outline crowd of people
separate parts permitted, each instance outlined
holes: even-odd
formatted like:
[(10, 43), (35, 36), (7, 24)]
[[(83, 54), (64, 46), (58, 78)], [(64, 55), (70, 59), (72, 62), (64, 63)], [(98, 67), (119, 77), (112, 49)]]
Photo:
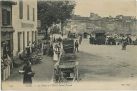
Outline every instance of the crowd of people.
[[(137, 40), (137, 37), (136, 36), (126, 35), (107, 35), (101, 39), (103, 40), (101, 41), (105, 41), (103, 43), (106, 45), (119, 45), (123, 43), (123, 41), (126, 41), (128, 45), (133, 45), (131, 44), (136, 45), (137, 43), (136, 44)], [(92, 36), (90, 36), (89, 41), (90, 39), (90, 44), (97, 44), (97, 40), (98, 41), (96, 37)]]
[[(129, 45), (137, 45), (137, 36), (135, 35), (124, 35), (112, 34), (110, 35), (105, 35), (105, 37), (103, 37), (101, 43), (103, 40), (103, 44), (108, 45), (122, 45), (122, 50), (126, 50), (126, 46)], [(97, 40), (98, 42), (97, 38), (96, 38), (92, 36), (90, 36), (89, 41), (90, 39), (90, 44), (97, 44)]]
[[(48, 56), (53, 57), (53, 60), (57, 61), (61, 52), (61, 47), (62, 49), (61, 45), (62, 39), (59, 37), (60, 38), (56, 38), (52, 39), (51, 37), (51, 40), (39, 40), (36, 42), (29, 42), (26, 48), (23, 53), (24, 54), (25, 54), (24, 56), (20, 54), (20, 58), (23, 59), (23, 58), (27, 58), (27, 60), (25, 60), (25, 64), (23, 68), (23, 72), (22, 70), (24, 77), (23, 75), (23, 82), (24, 84), (28, 83), (31, 84), (32, 82), (32, 77), (33, 77), (35, 73), (33, 72), (31, 68), (31, 64), (33, 63), (31, 59), (32, 55), (36, 54), (38, 57), (38, 54), (41, 54), (45, 56), (45, 55)], [(24, 57), (25, 56), (27, 57)]]

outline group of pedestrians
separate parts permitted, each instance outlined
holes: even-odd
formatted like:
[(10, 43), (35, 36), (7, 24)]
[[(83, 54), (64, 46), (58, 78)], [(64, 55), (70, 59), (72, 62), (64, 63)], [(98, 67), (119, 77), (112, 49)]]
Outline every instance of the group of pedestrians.
[[(44, 42), (42, 41), (35, 42), (31, 43), (29, 42), (26, 48), (27, 56), (29, 56), (34, 52), (39, 52), (43, 54), (43, 55), (47, 55), (48, 56), (53, 57), (54, 62), (55, 61), (58, 61), (60, 56), (63, 51), (62, 38), (60, 38), (60, 37), (56, 39), (54, 36), (54, 39), (47, 41), (45, 40)], [(23, 83), (26, 84), (26, 83), (31, 84), (32, 82), (32, 77), (34, 77), (34, 73), (35, 74), (32, 69), (31, 67), (31, 63), (30, 61), (26, 61), (24, 66), (23, 69)], [(78, 52), (79, 52), (79, 45), (81, 44), (82, 40), (82, 36), (80, 36), (78, 41), (77, 39), (75, 42), (75, 51)]]
[(60, 42), (56, 43), (55, 42), (53, 48), (54, 54), (53, 59), (54, 61), (58, 61), (60, 56), (63, 51), (62, 43)]
[(24, 50), (26, 55), (27, 55), (28, 58), (32, 53), (36, 52), (39, 47), (40, 44), (35, 41), (31, 43), (30, 41), (29, 41), (25, 50)]
[(36, 53), (41, 52), (40, 47), (41, 49), (42, 43), (41, 41), (36, 42), (35, 40), (34, 42), (30, 43), (32, 42), (28, 42), (25, 52), (26, 56), (25, 58), (27, 58), (25, 61), (25, 63), (21, 72), (23, 75), (23, 84), (32, 84), (32, 77), (34, 77), (34, 73), (35, 74), (32, 69), (31, 66), (32, 62), (31, 58), (32, 54)]
[[(121, 35), (115, 34), (112, 34), (108, 35), (104, 35), (105, 37), (100, 40), (104, 41), (103, 44), (106, 45), (122, 45), (122, 50), (126, 50), (126, 46), (129, 45), (137, 45), (137, 37), (134, 35)], [(96, 37), (92, 36), (90, 36), (89, 41), (90, 39), (90, 44), (97, 44), (97, 43), (98, 39), (97, 41)]]
[(63, 39), (61, 37), (55, 38), (54, 36), (53, 43), (53, 59), (54, 61), (58, 61), (62, 52), (63, 52), (63, 44), (62, 46)]
[(44, 42), (42, 45), (43, 55), (46, 55), (52, 57), (53, 55), (53, 44), (52, 44), (49, 42)]

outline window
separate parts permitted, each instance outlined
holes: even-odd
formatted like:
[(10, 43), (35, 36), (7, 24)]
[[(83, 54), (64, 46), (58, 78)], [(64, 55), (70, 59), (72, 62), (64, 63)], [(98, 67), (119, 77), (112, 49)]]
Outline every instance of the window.
[(25, 49), (25, 32), (23, 32), (23, 49)]
[(32, 42), (34, 42), (34, 31), (32, 31)]
[(19, 31), (18, 34), (18, 53), (21, 49), (20, 46), (21, 46), (20, 44), (21, 40), (20, 42), (21, 37), (21, 33)]
[(35, 37), (34, 35), (35, 38), (35, 42), (37, 39), (37, 32), (35, 30)]
[(33, 21), (35, 21), (35, 9), (33, 7)]
[(19, 0), (19, 18), (22, 19), (23, 19), (23, 0)]
[(2, 23), (4, 26), (11, 25), (11, 11), (9, 11), (6, 9), (2, 9)]
[(29, 5), (27, 5), (27, 19), (28, 21), (30, 17), (29, 16)]
[(29, 42), (29, 32), (27, 32), (27, 46)]

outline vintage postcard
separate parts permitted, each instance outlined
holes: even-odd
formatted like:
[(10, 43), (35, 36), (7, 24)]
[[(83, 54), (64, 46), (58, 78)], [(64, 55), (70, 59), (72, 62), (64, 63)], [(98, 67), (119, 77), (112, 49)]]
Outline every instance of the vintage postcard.
[(137, 13), (136, 0), (0, 0), (0, 23), (1, 45), (0, 52), (1, 50), (1, 91), (35, 91), (39, 90), (44, 91), (80, 91), (103, 90), (137, 90), (137, 17)]

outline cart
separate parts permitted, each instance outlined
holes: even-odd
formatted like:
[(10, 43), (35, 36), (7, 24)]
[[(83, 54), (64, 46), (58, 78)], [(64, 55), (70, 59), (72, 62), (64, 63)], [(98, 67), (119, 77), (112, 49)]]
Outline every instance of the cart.
[(97, 30), (92, 32), (95, 36), (95, 44), (96, 44), (100, 45), (105, 44), (106, 37), (105, 32), (106, 34), (105, 30)]
[(63, 49), (65, 53), (74, 53), (75, 52), (74, 49), (74, 39), (73, 39), (68, 38), (64, 39), (62, 43), (63, 45)]
[(78, 80), (79, 73), (78, 70), (78, 63), (75, 59), (77, 58), (75, 56), (71, 56), (73, 55), (66, 53), (68, 54), (62, 54), (60, 60), (55, 64), (54, 69), (54, 81), (57, 82), (63, 82), (74, 81)]

